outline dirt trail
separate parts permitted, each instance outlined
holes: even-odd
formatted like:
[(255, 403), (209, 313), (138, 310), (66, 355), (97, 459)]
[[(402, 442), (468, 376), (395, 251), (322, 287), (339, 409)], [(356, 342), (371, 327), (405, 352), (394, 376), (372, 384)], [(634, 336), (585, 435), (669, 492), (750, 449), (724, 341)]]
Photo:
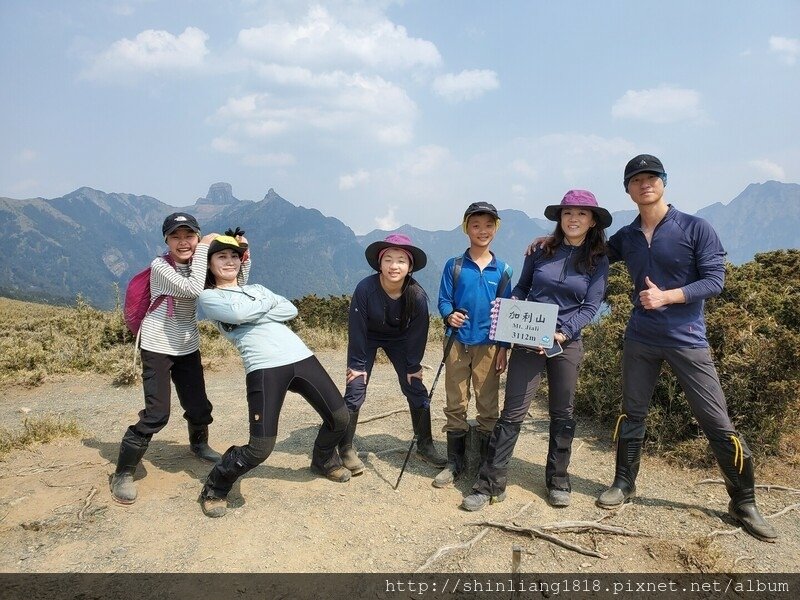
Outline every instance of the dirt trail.
[[(392, 489), (410, 439), (410, 418), (406, 412), (360, 424), (355, 438), (368, 466), (367, 473), (342, 485), (314, 476), (308, 467), (319, 418), (299, 396), (290, 395), (282, 412), (278, 443), (272, 456), (234, 487), (230, 512), (222, 519), (206, 519), (196, 499), (209, 466), (188, 454), (185, 423), (178, 410), (166, 428), (154, 439), (137, 474), (139, 501), (127, 508), (112, 502), (107, 485), (123, 431), (135, 419), (141, 403), (140, 387), (113, 388), (101, 377), (87, 375), (50, 382), (36, 389), (6, 388), (0, 406), (0, 423), (16, 428), (24, 417), (48, 412), (81, 419), (86, 436), (83, 440), (65, 440), (10, 454), (0, 465), (0, 572), (414, 572), (427, 564), (425, 571), (508, 572), (513, 544), (523, 546), (522, 569), (529, 572), (573, 573), (640, 572), (800, 572), (800, 511), (793, 510), (771, 519), (782, 537), (777, 544), (764, 544), (741, 532), (709, 536), (712, 532), (736, 529), (726, 514), (727, 497), (722, 484), (696, 485), (701, 480), (720, 477), (715, 471), (682, 470), (651, 457), (643, 458), (638, 498), (614, 515), (595, 507), (594, 500), (613, 476), (613, 459), (608, 432), (580, 423), (573, 454), (573, 506), (553, 510), (544, 502), (544, 460), (547, 444), (547, 415), (538, 406), (524, 426), (510, 469), (508, 500), (472, 514), (457, 508), (472, 482), (465, 478), (449, 489), (437, 490), (430, 485), (437, 470), (412, 457), (398, 492)], [(219, 450), (245, 442), (247, 433), (244, 378), (239, 362), (206, 373), (210, 396), (215, 407), (210, 443)], [(644, 533), (639, 537), (595, 533), (557, 533), (559, 537), (606, 557), (592, 557), (537, 539), (491, 529), (468, 548), (445, 552), (436, 560), (428, 561), (440, 548), (466, 543), (482, 532), (477, 522), (489, 520), (533, 527), (568, 521), (595, 521), (606, 516), (602, 523)], [(406, 408), (390, 366), (378, 364), (361, 419)], [(759, 489), (760, 508), (767, 515), (799, 502), (796, 492)], [(443, 453), (443, 385), (434, 398), (434, 437)], [(322, 352), (319, 359), (335, 377), (345, 372), (342, 352)], [(798, 487), (795, 473), (761, 483)]]

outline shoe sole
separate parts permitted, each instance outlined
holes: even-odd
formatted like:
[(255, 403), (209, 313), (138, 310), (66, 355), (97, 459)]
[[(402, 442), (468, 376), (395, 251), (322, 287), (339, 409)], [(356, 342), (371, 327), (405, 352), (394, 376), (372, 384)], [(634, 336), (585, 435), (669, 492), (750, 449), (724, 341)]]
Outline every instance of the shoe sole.
[(311, 465), (310, 469), (313, 473), (319, 476), (324, 477), (330, 481), (337, 483), (347, 483), (352, 478), (352, 473), (344, 467), (341, 467), (347, 471), (349, 476), (345, 479), (336, 477), (331, 477), (325, 472)]
[(495, 504), (502, 502), (506, 499), (506, 494), (505, 492), (498, 496), (491, 497), (485, 502), (479, 506), (474, 508), (470, 508), (466, 506), (463, 503), (459, 506), (463, 509), (469, 512), (476, 512), (484, 508), (485, 506)]
[(424, 462), (435, 467), (442, 469), (447, 465), (447, 461), (445, 460), (441, 462), (435, 462), (429, 458), (419, 453), (416, 453), (416, 456)]
[(768, 543), (776, 543), (778, 538), (776, 537), (772, 538), (763, 536), (758, 533), (747, 526), (744, 521), (743, 521), (734, 515), (730, 513), (728, 513), (731, 518), (747, 533), (753, 537), (763, 542)]
[(112, 493), (111, 496), (112, 496), (112, 500), (121, 505), (125, 506), (129, 506), (135, 503), (137, 499), (129, 500), (124, 500), (119, 498)]

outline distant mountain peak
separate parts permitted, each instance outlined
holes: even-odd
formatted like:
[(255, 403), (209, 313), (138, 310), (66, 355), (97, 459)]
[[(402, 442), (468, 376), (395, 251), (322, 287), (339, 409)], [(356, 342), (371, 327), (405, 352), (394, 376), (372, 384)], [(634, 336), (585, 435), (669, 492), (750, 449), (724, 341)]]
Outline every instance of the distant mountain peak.
[(273, 188), (269, 188), (268, 192), (266, 194), (263, 199), (264, 202), (270, 202), (275, 200), (279, 200), (286, 201), (280, 195), (275, 192)]
[(239, 202), (239, 200), (233, 196), (231, 184), (224, 182), (219, 182), (211, 185), (205, 198), (198, 198), (196, 204), (210, 204), (218, 206), (222, 206), (234, 204)]

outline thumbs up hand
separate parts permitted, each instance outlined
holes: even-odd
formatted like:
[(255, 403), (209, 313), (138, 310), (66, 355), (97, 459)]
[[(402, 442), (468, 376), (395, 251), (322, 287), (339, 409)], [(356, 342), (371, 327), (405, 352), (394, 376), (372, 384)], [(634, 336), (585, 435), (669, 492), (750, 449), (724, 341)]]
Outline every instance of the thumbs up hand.
[(642, 305), (645, 309), (650, 310), (657, 309), (669, 304), (666, 291), (662, 290), (646, 276), (645, 279), (645, 284), (647, 285), (647, 289), (642, 290), (639, 294), (639, 298)]

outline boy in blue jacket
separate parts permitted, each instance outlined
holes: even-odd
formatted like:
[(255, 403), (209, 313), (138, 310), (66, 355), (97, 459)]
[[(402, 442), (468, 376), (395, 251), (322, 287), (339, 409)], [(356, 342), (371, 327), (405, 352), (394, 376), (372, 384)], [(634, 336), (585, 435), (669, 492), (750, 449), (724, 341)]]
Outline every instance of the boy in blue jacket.
[(450, 335), (456, 338), (445, 360), (446, 423), (443, 429), (447, 437), (447, 466), (434, 478), (433, 485), (440, 488), (452, 483), (463, 472), (466, 438), (468, 430), (467, 411), (470, 396), (474, 395), (481, 440), (482, 459), (499, 413), (499, 379), (507, 364), (507, 349), (489, 339), (491, 303), (498, 297), (509, 298), (511, 290), (511, 268), (492, 254), (490, 247), (500, 223), (500, 218), (495, 207), (486, 201), (470, 204), (463, 217), (462, 227), (469, 239), (470, 247), (461, 255), (449, 259), (445, 265), (440, 285), (438, 307)]

